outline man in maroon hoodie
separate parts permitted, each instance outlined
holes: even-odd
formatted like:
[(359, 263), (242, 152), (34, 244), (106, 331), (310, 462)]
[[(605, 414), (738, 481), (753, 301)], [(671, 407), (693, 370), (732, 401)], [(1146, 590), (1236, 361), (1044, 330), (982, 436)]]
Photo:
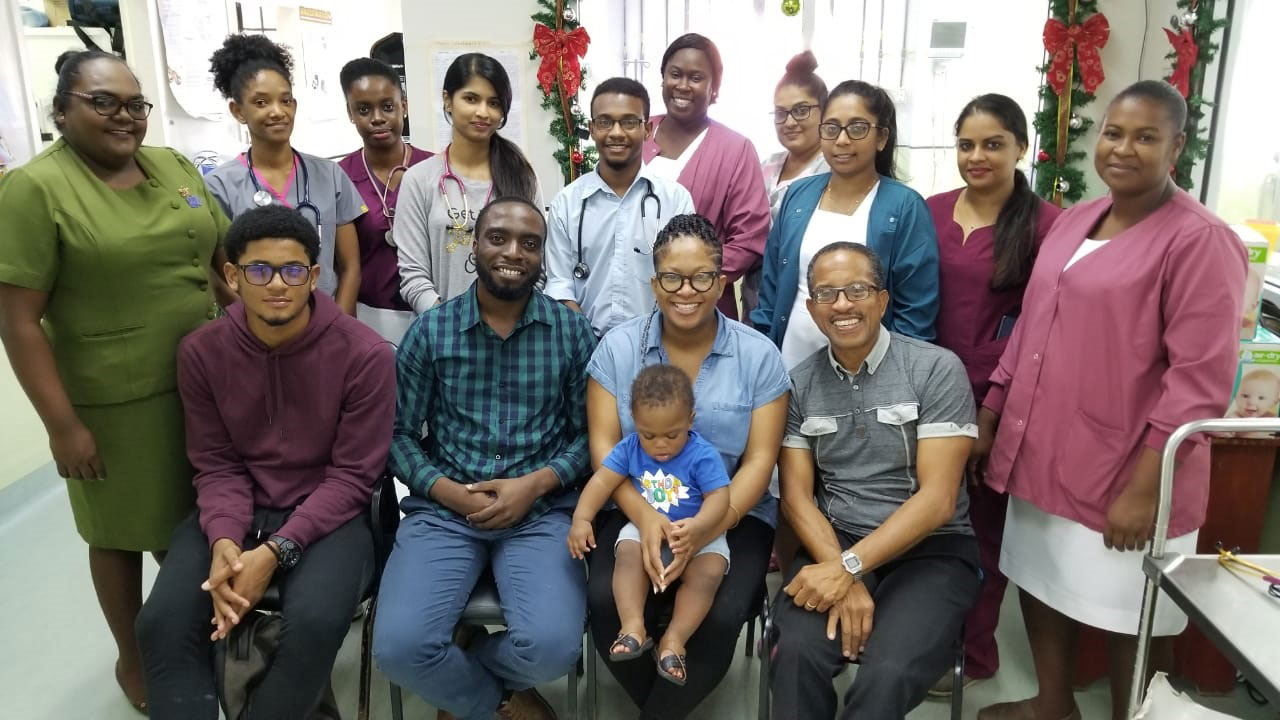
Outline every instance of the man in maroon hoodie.
[(226, 316), (188, 335), (178, 349), (178, 386), (184, 405), (188, 454), (194, 467), (198, 510), (175, 530), (167, 557), (137, 622), (152, 718), (216, 720), (218, 713), (211, 648), (247, 616), (274, 578), (282, 598), (283, 633), (270, 667), (250, 696), (246, 717), (288, 720), (310, 718), (326, 689), (331, 667), (373, 571), (374, 551), (366, 514), (372, 490), (386, 464), (395, 409), (395, 369), (393, 348), (356, 319), (342, 314), (330, 296), (314, 292), (319, 275), (319, 241), (314, 224), (289, 207), (271, 205), (249, 211), (234, 221), (226, 237), (225, 279), (241, 301), (228, 308)]

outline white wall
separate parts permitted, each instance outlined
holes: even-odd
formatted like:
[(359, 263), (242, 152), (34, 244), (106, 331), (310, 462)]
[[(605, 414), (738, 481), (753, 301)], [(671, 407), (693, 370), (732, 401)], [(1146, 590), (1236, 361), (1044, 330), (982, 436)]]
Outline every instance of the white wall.
[[(383, 36), (401, 29), (399, 1), (395, 0), (306, 0), (302, 5), (332, 12), (333, 24), (327, 28), (331, 44), (328, 56), (320, 59), (331, 71), (324, 73), (332, 91), (325, 102), (303, 82), (304, 63), (302, 34), (305, 27), (317, 27), (299, 20), (297, 0), (271, 3), (243, 2), (246, 17), (255, 16), (258, 3), (265, 8), (269, 22), (279, 29), (270, 36), (291, 49), (295, 63), (295, 91), (299, 104), (292, 143), (301, 151), (323, 156), (337, 156), (359, 147), (360, 139), (347, 119), (338, 84), (338, 71), (348, 60), (367, 55), (372, 44)], [(229, 113), (217, 121), (193, 117), (184, 111), (168, 89), (165, 73), (165, 55), (155, 0), (121, 0), (128, 58), (146, 93), (156, 104), (146, 142), (172, 146), (189, 157), (202, 150), (216, 150), (225, 158), (245, 148), (248, 136)], [(235, 0), (226, 0), (228, 30), (235, 31)]]
[[(431, 67), (431, 56), (439, 44), (452, 47), (462, 44), (476, 43), (475, 51), (483, 52), (487, 45), (497, 45), (505, 49), (516, 48), (523, 59), (532, 48), (533, 22), (529, 17), (538, 7), (533, 3), (508, 0), (470, 0), (462, 2), (403, 0), (401, 6), (405, 48), (407, 84), (411, 107), (411, 139), (415, 145), (438, 152), (436, 119), (441, 102), (441, 78), (437, 77)], [(540, 107), (542, 97), (536, 76), (536, 63), (522, 59), (523, 70), (520, 83), (525, 122), (523, 150), (539, 179), (547, 203), (563, 186), (563, 177), (552, 155), (559, 147), (547, 130), (552, 117)], [(590, 0), (595, 4), (607, 0)]]

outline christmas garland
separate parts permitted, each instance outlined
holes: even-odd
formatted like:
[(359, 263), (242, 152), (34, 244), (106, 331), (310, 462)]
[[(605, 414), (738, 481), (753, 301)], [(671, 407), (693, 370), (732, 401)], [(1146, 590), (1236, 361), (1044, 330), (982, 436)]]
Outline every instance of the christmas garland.
[(1188, 113), (1185, 127), (1186, 141), (1183, 151), (1176, 163), (1173, 174), (1176, 184), (1189, 191), (1194, 185), (1192, 174), (1195, 164), (1207, 156), (1210, 142), (1207, 136), (1207, 128), (1201, 127), (1205, 105), (1213, 106), (1202, 94), (1207, 65), (1214, 59), (1219, 46), (1212, 41), (1213, 34), (1229, 24), (1228, 20), (1214, 18), (1215, 0), (1177, 0), (1176, 7), (1182, 12), (1170, 18), (1170, 28), (1164, 29), (1173, 49), (1166, 57), (1174, 61), (1169, 80), (1187, 99)]
[(557, 140), (559, 148), (553, 155), (559, 164), (566, 184), (594, 168), (598, 156), (595, 147), (581, 147), (582, 142), (590, 138), (586, 118), (576, 97), (586, 74), (578, 61), (585, 53), (590, 40), (585, 29), (580, 26), (574, 9), (565, 6), (565, 0), (537, 0), (541, 10), (531, 16), (535, 23), (530, 60), (541, 60), (537, 77), (544, 95), (541, 106), (554, 115), (548, 131)]
[(1104, 78), (1099, 51), (1107, 42), (1110, 30), (1105, 16), (1097, 12), (1097, 0), (1050, 0), (1050, 16), (1044, 28), (1044, 44), (1050, 59), (1039, 69), (1046, 79), (1040, 89), (1041, 105), (1032, 122), (1041, 140), (1035, 163), (1036, 193), (1060, 206), (1065, 202), (1074, 203), (1082, 197), (1085, 189), (1084, 174), (1075, 164), (1087, 157), (1087, 152), (1071, 148), (1093, 123), (1074, 111), (1095, 99), (1094, 91)]

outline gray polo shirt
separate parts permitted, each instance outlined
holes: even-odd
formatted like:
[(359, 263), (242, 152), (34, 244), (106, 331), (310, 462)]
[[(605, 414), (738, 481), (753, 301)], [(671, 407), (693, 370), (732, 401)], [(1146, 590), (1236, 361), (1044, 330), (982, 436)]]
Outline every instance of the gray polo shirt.
[[(932, 344), (891, 332), (881, 326), (878, 340), (861, 368), (855, 374), (842, 367), (825, 346), (790, 371), (792, 386), (783, 447), (812, 449), (816, 465), (815, 501), (832, 526), (862, 538), (875, 530), (919, 489), (916, 467), (917, 439), (960, 436), (978, 437), (972, 389), (961, 361), (951, 352)], [(968, 497), (962, 485), (953, 517), (935, 533), (973, 534), (968, 517)]]

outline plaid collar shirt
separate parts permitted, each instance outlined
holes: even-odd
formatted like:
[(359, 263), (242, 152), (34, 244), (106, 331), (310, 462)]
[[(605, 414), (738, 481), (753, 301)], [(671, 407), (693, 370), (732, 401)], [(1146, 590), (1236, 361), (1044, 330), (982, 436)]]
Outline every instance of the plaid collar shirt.
[(556, 496), (575, 490), (590, 469), (585, 414), (586, 368), (597, 341), (586, 318), (535, 290), (511, 336), (501, 339), (481, 318), (474, 285), (465, 293), (421, 315), (408, 332), (397, 354), (397, 410), (390, 456), (391, 470), (415, 495), (427, 500), (442, 517), (456, 514), (430, 499), (430, 489), (441, 476), (462, 483), (521, 476), (548, 466), (560, 480), (560, 489), (536, 500), (525, 521), (545, 513)]

